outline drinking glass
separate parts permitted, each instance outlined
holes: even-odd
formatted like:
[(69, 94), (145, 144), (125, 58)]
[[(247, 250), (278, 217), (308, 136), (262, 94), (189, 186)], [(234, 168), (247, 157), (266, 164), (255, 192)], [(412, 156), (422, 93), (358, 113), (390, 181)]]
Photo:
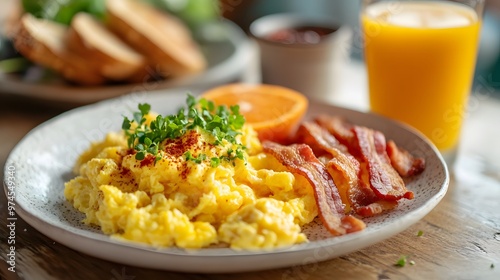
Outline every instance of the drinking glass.
[(448, 164), (453, 163), (457, 151), (460, 133), (472, 84), (476, 61), (484, 0), (363, 0), (360, 18), (363, 33), (364, 51), (368, 77), (370, 110), (374, 112), (409, 124), (427, 136), (441, 152)]

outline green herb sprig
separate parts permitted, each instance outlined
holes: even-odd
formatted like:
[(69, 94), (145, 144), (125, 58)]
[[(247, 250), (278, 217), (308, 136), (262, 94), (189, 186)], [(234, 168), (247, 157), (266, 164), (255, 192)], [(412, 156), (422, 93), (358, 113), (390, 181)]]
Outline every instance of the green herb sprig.
[(404, 267), (406, 265), (407, 261), (407, 256), (403, 256), (405, 255), (401, 256), (400, 257), (397, 261), (396, 260), (395, 266), (402, 267)]
[[(143, 160), (147, 154), (152, 154), (155, 158), (155, 162), (162, 158), (159, 153), (161, 143), (167, 139), (175, 139), (184, 135), (187, 131), (199, 128), (203, 129), (214, 137), (214, 145), (221, 145), (224, 140), (236, 145), (236, 150), (229, 149), (227, 155), (223, 155), (218, 158), (210, 158), (210, 164), (213, 166), (218, 166), (222, 160), (232, 161), (237, 158), (244, 159), (244, 154), (245, 146), (237, 142), (236, 137), (241, 134), (240, 130), (243, 126), (245, 122), (244, 116), (239, 113), (239, 106), (235, 105), (228, 108), (225, 106), (217, 106), (212, 102), (202, 98), (198, 100), (191, 95), (187, 95), (187, 108), (182, 108), (178, 110), (177, 114), (165, 116), (159, 115), (147, 125), (146, 118), (150, 111), (151, 107), (148, 103), (138, 105), (139, 111), (133, 113), (133, 118), (124, 117), (122, 128), (127, 138), (128, 146), (136, 151), (136, 160)], [(207, 156), (203, 154), (195, 157), (188, 150), (184, 155), (186, 159), (198, 163), (207, 160)], [(134, 122), (138, 125), (133, 126)]]
[(415, 261), (412, 260), (408, 261), (408, 256), (402, 255), (396, 262), (394, 265), (398, 267), (404, 267), (408, 262), (411, 265), (415, 265)]

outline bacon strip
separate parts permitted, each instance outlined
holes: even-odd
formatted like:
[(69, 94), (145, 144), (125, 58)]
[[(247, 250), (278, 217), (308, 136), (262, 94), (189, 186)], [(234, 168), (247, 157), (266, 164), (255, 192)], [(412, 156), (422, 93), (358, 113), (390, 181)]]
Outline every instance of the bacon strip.
[[(413, 199), (413, 193), (407, 190), (403, 180), (399, 174), (395, 169), (393, 161), (390, 158), (387, 151), (388, 147), (385, 140), (385, 136), (380, 132), (363, 127), (353, 125), (341, 118), (325, 115), (320, 115), (315, 120), (318, 124), (323, 127), (343, 144), (348, 147), (349, 152), (360, 162), (360, 166), (358, 174), (358, 184), (350, 188), (347, 193), (351, 206), (358, 215), (365, 217), (376, 215), (384, 211), (391, 210), (397, 206), (397, 201), (402, 198)], [(397, 166), (402, 166), (400, 161)]]
[[(403, 177), (407, 177), (419, 174), (425, 169), (425, 160), (422, 158), (416, 158), (403, 148), (397, 146), (395, 142), (389, 139), (385, 148), (390, 160), (392, 167)], [(355, 136), (352, 130), (353, 125), (341, 118), (325, 115), (320, 115), (315, 120), (320, 126), (325, 128), (339, 140), (343, 145), (350, 146), (355, 145)]]
[[(309, 145), (312, 149), (317, 157), (321, 157), (326, 159), (323, 162), (334, 181), (339, 191), (342, 200), (346, 207), (346, 211), (349, 212), (352, 204), (348, 196), (349, 189), (357, 187), (358, 181), (359, 163), (353, 156), (348, 153), (347, 149), (344, 145), (340, 144), (338, 140), (326, 130), (315, 123), (311, 122), (304, 122), (298, 128), (296, 141), (299, 143), (303, 143)], [(327, 156), (323, 156), (326, 152)]]
[(416, 158), (412, 156), (409, 152), (402, 148), (397, 146), (394, 141), (390, 140), (387, 143), (386, 150), (389, 157), (392, 165), (402, 177), (407, 177), (419, 174), (425, 169), (425, 160), (422, 158)]
[(379, 198), (383, 200), (397, 200), (402, 198), (413, 199), (413, 193), (407, 190), (403, 180), (399, 174), (394, 168), (390, 159), (386, 151), (386, 143), (385, 136), (380, 132), (361, 126), (351, 125), (341, 118), (322, 115), (315, 120), (324, 127), (337, 138), (339, 142), (347, 146), (350, 153), (354, 155), (362, 164), (360, 175), (360, 179), (367, 176), (371, 187)]
[(413, 193), (407, 190), (403, 180), (392, 166), (389, 158), (385, 150), (386, 143), (384, 135), (381, 133), (365, 127), (355, 126), (354, 125), (353, 130), (356, 137), (359, 150), (362, 158), (361, 159), (366, 165), (366, 170), (368, 173), (370, 185), (379, 199), (388, 200), (398, 200), (402, 198), (413, 199)]
[(306, 143), (312, 148), (314, 153), (325, 153), (325, 152), (338, 154), (340, 153), (344, 153), (348, 154), (348, 150), (346, 146), (340, 143), (338, 139), (336, 138), (325, 129), (316, 123), (306, 121), (302, 122), (297, 131), (296, 136), (296, 142), (301, 143)]
[(364, 222), (350, 215), (345, 215), (343, 204), (336, 186), (332, 178), (327, 171), (325, 167), (317, 158), (310, 147), (304, 144), (293, 144), (289, 146), (284, 146), (266, 140), (263, 144), (263, 150), (277, 158), (282, 164), (293, 172), (304, 176), (309, 182), (313, 188), (320, 218), (324, 226), (334, 235), (340, 235), (361, 230), (366, 227)]
[(372, 203), (365, 206), (362, 206), (356, 209), (358, 215), (362, 216), (363, 217), (369, 217), (377, 215), (385, 211), (388, 211), (393, 209), (398, 205), (398, 201), (389, 201), (379, 200), (377, 201)]
[[(342, 144), (348, 147), (354, 146), (356, 141), (354, 133), (352, 130), (353, 125), (352, 125), (342, 118), (338, 117), (331, 116), (325, 115), (319, 115), (315, 120), (319, 125), (324, 128), (330, 133)], [(357, 155), (352, 154), (356, 157)]]
[[(386, 201), (380, 200), (370, 186), (368, 176), (362, 176), (358, 177), (361, 171), (359, 162), (348, 152), (346, 147), (340, 143), (337, 139), (326, 130), (315, 123), (307, 122), (302, 123), (297, 132), (296, 141), (309, 145), (317, 156), (321, 154), (321, 158), (329, 158), (323, 161), (329, 173), (332, 177), (338, 189), (347, 211), (353, 210), (358, 214), (364, 217), (373, 216), (387, 210), (394, 209), (397, 205), (397, 201)], [(354, 143), (355, 139), (355, 134), (350, 132), (352, 138), (350, 142)], [(322, 155), (327, 152), (329, 157)]]

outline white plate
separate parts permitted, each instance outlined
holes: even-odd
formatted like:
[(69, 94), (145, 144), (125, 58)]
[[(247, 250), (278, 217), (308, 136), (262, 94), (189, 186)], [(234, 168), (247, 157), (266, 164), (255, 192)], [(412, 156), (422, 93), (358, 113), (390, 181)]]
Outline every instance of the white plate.
[(124, 242), (112, 239), (98, 230), (82, 224), (83, 215), (74, 209), (65, 199), (63, 193), (63, 183), (75, 176), (70, 172), (78, 154), (88, 147), (90, 142), (101, 139), (107, 132), (120, 129), (123, 116), (135, 111), (138, 102), (152, 104), (152, 109), (163, 114), (174, 113), (180, 105), (184, 104), (186, 90), (170, 90), (165, 92), (144, 94), (140, 93), (124, 96), (75, 109), (50, 120), (31, 131), (13, 150), (7, 160), (4, 178), (7, 178), (8, 167), (14, 166), (16, 181), (16, 210), (19, 216), (39, 231), (58, 242), (81, 252), (104, 259), (135, 266), (177, 271), (203, 273), (237, 272), (285, 267), (326, 260), (358, 250), (388, 238), (404, 230), (422, 218), (434, 208), (445, 194), (449, 183), (448, 171), (442, 158), (434, 147), (418, 134), (403, 126), (379, 116), (323, 104), (311, 104), (309, 111), (315, 114), (324, 113), (340, 115), (355, 123), (380, 130), (389, 138), (416, 155), (425, 157), (427, 165), (423, 173), (409, 182), (407, 186), (416, 195), (412, 201), (403, 201), (395, 210), (373, 218), (365, 219), (368, 227), (363, 231), (338, 237), (330, 237), (320, 224), (314, 224), (305, 230), (312, 242), (278, 250), (253, 252), (232, 250), (225, 248), (214, 248), (189, 251), (174, 248), (156, 249), (143, 245)]
[[(0, 93), (27, 97), (35, 99), (73, 105), (83, 105), (133, 92), (187, 87), (191, 88), (200, 87), (209, 87), (239, 80), (249, 64), (253, 50), (250, 41), (244, 32), (235, 24), (229, 21), (223, 20), (202, 26), (196, 33), (201, 48), (208, 62), (208, 68), (203, 72), (195, 75), (149, 83), (122, 84), (91, 87), (82, 87), (69, 84), (56, 76), (51, 77), (46, 80), (38, 78), (34, 81), (29, 80), (29, 75), (10, 74), (0, 73)], [(31, 70), (41, 70), (38, 66)]]

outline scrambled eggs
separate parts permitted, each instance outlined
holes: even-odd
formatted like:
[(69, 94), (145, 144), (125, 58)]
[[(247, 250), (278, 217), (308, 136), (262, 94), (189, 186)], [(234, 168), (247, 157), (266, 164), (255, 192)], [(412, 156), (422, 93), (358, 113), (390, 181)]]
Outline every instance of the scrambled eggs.
[(118, 238), (145, 243), (158, 247), (175, 246), (185, 248), (201, 248), (216, 244), (224, 244), (235, 249), (257, 249), (287, 246), (307, 241), (307, 237), (301, 232), (301, 226), (312, 221), (318, 214), (313, 189), (304, 177), (289, 172), (273, 157), (264, 153), (256, 134), (250, 126), (244, 126), (237, 138), (246, 147), (244, 159), (237, 158), (233, 161), (222, 161), (215, 167), (208, 161), (196, 162), (186, 159), (185, 153), (188, 149), (194, 155), (219, 156), (234, 148), (232, 143), (224, 142), (220, 145), (213, 145), (212, 135), (201, 129), (194, 129), (177, 139), (165, 140), (165, 148), (160, 151), (161, 158), (156, 161), (149, 157), (139, 160), (135, 158), (134, 151), (129, 148), (125, 133), (109, 133), (103, 141), (94, 144), (81, 155), (75, 168), (78, 176), (65, 184), (64, 194), (74, 207), (87, 215), (83, 222), (100, 226), (103, 232)]

